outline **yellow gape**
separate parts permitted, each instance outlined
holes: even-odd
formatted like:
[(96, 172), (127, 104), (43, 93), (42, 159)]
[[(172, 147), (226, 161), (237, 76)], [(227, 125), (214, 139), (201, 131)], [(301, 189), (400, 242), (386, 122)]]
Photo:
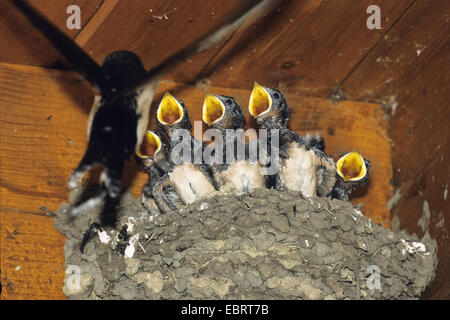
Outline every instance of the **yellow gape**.
[(157, 117), (159, 121), (163, 124), (168, 125), (172, 125), (180, 121), (183, 117), (183, 109), (179, 102), (169, 93), (166, 93), (161, 101), (157, 111)]
[(255, 82), (250, 98), (249, 107), (249, 111), (252, 116), (256, 118), (256, 117), (261, 115), (269, 111), (269, 110), (272, 105), (272, 100), (270, 96), (266, 90), (261, 86)]
[(337, 161), (336, 165), (338, 174), (346, 181), (357, 181), (362, 179), (367, 175), (367, 170), (364, 159), (357, 151), (353, 151), (343, 156)]
[(161, 148), (161, 142), (159, 136), (157, 135), (152, 131), (148, 130), (136, 154), (142, 159), (150, 158), (157, 154), (160, 150)]
[(209, 94), (207, 94), (203, 106), (202, 114), (203, 118), (203, 120), (206, 124), (211, 125), (216, 122), (221, 120), (223, 117), (225, 113), (225, 108), (223, 104), (218, 98), (213, 95)]

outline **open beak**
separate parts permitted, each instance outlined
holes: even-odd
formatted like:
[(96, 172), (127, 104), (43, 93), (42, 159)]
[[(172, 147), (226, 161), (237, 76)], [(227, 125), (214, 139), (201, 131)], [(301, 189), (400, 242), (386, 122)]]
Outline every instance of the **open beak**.
[(148, 130), (147, 131), (144, 138), (144, 139), (136, 153), (139, 158), (144, 159), (152, 158), (153, 157), (160, 151), (161, 147), (161, 141), (158, 135), (152, 131)]
[(183, 117), (184, 112), (182, 107), (180, 103), (171, 94), (167, 92), (162, 99), (159, 105), (157, 112), (157, 118), (162, 124), (170, 126), (180, 121)]
[(215, 96), (211, 94), (207, 94), (203, 106), (202, 114), (203, 120), (206, 124), (211, 125), (221, 120), (223, 117), (225, 113), (225, 107), (223, 103)]
[(343, 156), (337, 161), (336, 165), (337, 173), (346, 181), (358, 181), (362, 179), (366, 176), (367, 172), (367, 168), (363, 156), (356, 151), (348, 153)]
[(272, 99), (266, 89), (255, 82), (250, 98), (249, 107), (249, 111), (251, 115), (255, 118), (264, 114), (269, 111), (272, 104)]

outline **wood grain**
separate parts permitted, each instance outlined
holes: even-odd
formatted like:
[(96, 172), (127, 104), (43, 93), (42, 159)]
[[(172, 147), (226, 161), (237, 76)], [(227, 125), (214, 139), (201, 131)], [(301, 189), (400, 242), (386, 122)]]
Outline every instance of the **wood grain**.
[(59, 72), (20, 66), (10, 67), (0, 64), (0, 107), (1, 111), (0, 144), (0, 166), (1, 176), (0, 181), (1, 243), (2, 299), (60, 299), (65, 298), (61, 290), (64, 277), (64, 262), (63, 247), (65, 238), (53, 228), (52, 218), (44, 216), (39, 208), (44, 205), (50, 210), (55, 211), (63, 199), (67, 199), (66, 182), (71, 170), (77, 163), (79, 155), (84, 151), (85, 141), (85, 134), (78, 121), (86, 121), (91, 101), (90, 90), (77, 75), (64, 76)]
[[(382, 30), (369, 30), (366, 26), (366, 8), (375, 2), (371, 0), (357, 1), (348, 0), (336, 1), (307, 0), (303, 1), (284, 1), (281, 7), (244, 32), (238, 31), (228, 40), (192, 58), (169, 74), (167, 78), (179, 82), (190, 82), (209, 76), (215, 86), (245, 88), (249, 82), (258, 81), (274, 87), (295, 87), (299, 93), (327, 97), (336, 85), (340, 84), (366, 54), (370, 51), (408, 7), (413, 0), (375, 1), (382, 9)], [(33, 0), (34, 4), (63, 30), (76, 39), (99, 64), (110, 53), (117, 50), (128, 50), (136, 52), (142, 59), (146, 68), (151, 68), (178, 50), (193, 42), (234, 15), (254, 5), (257, 0), (229, 1), (210, 0), (206, 2), (166, 0), (104, 1), (74, 1), (82, 8), (83, 28), (80, 33), (66, 30), (65, 23), (67, 2), (63, 1), (51, 6), (49, 1)], [(1, 11), (7, 13), (6, 30), (0, 34), (1, 43), (12, 43), (0, 50), (0, 61), (30, 65), (51, 66), (57, 59), (57, 54), (44, 38), (41, 45), (36, 39), (42, 38), (36, 30), (31, 30), (29, 25), (9, 4), (0, 7)]]
[[(0, 40), (2, 44), (0, 47), (0, 62), (6, 62), (20, 64), (43, 66), (50, 66), (56, 63), (60, 58), (59, 53), (44, 36), (37, 30), (32, 25), (19, 10), (14, 7), (11, 1), (0, 1), (0, 11), (2, 18), (0, 21)], [(102, 0), (79, 0), (75, 1), (69, 0), (54, 1), (44, 0), (30, 0), (29, 3), (35, 7), (61, 30), (73, 39), (79, 34), (80, 30), (69, 30), (66, 26), (66, 19), (70, 16), (66, 12), (67, 7), (74, 4), (79, 5), (81, 12), (81, 28), (83, 28), (96, 11)]]
[[(139, 0), (135, 1), (119, 1), (103, 22), (92, 35), (83, 48), (92, 55), (96, 61), (100, 62), (111, 52), (119, 50), (129, 50), (139, 54), (146, 68), (151, 68), (178, 51), (192, 43), (233, 16), (257, 2), (252, 0), (223, 2), (218, 0), (211, 0), (206, 2), (166, 0)], [(179, 82), (195, 78), (195, 76), (219, 49), (221, 44), (202, 53), (185, 62), (183, 66), (173, 71), (169, 77)]]
[(416, 1), (403, 17), (379, 43), (342, 85), (347, 95), (355, 99), (377, 101), (381, 102), (390, 109), (393, 116), (390, 131), (393, 142), (392, 155), (394, 170), (394, 185), (399, 198), (392, 210), (392, 215), (399, 218), (401, 228), (422, 236), (425, 230), (417, 224), (424, 213), (424, 202), (428, 204), (430, 212), (430, 221), (427, 229), (438, 244), (438, 263), (436, 279), (425, 294), (426, 298), (450, 299), (450, 249), (448, 245), (450, 228), (449, 209), (450, 198), (443, 196), (450, 185), (450, 152), (450, 104), (450, 74), (449, 70), (450, 62), (450, 3), (446, 1)]
[[(247, 86), (249, 82), (257, 81), (273, 87), (282, 88), (294, 88), (300, 94), (327, 97), (332, 91), (376, 44), (379, 40), (410, 4), (411, 0), (399, 1), (341, 1), (311, 1), (286, 1), (282, 8), (260, 23), (248, 32), (236, 34), (206, 68), (203, 73), (207, 75), (212, 72), (210, 79), (214, 85), (242, 88)], [(366, 8), (372, 4), (378, 4), (382, 9), (382, 28), (378, 30), (369, 30), (366, 26)]]
[(32, 213), (27, 214), (23, 213), (18, 214), (1, 210), (1, 265), (2, 299), (65, 299), (62, 289), (64, 278), (64, 247), (65, 237), (53, 229), (52, 218)]
[[(43, 216), (38, 207), (44, 206), (53, 211), (59, 207), (60, 202), (67, 200), (66, 180), (80, 159), (86, 145), (86, 127), (87, 113), (94, 97), (89, 87), (75, 73), (0, 63), (0, 171), (1, 251), (1, 279), (3, 286), (2, 299), (57, 299), (64, 298), (61, 290), (64, 276), (63, 255), (64, 237), (53, 228), (52, 217)], [(391, 192), (389, 181), (391, 177), (390, 149), (387, 134), (387, 123), (380, 105), (347, 101), (335, 104), (327, 100), (314, 98), (301, 98), (286, 91), (286, 96), (293, 112), (291, 126), (295, 131), (318, 130), (324, 134), (331, 155), (358, 148), (372, 162), (374, 169), (369, 187), (365, 190), (365, 194), (353, 200), (364, 203), (363, 211), (375, 221), (389, 225), (389, 214), (384, 205)], [(161, 98), (165, 90), (169, 90), (186, 103), (192, 119), (200, 119), (200, 111), (205, 92), (197, 88), (167, 81), (162, 83), (157, 93), (155, 103)], [(132, 162), (128, 167), (125, 175), (129, 182), (132, 193), (137, 197), (146, 179), (145, 175), (137, 171)], [(247, 116), (246, 105), (250, 91), (212, 86), (210, 92), (233, 95), (241, 105)]]
[(79, 46), (83, 47), (106, 19), (117, 4), (119, 0), (103, 0), (101, 4), (98, 7), (98, 9), (88, 22), (82, 29), (79, 33), (74, 40)]

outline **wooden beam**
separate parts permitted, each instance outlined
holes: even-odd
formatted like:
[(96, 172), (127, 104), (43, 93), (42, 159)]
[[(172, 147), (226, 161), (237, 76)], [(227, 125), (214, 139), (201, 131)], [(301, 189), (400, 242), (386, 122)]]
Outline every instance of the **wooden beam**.
[(104, 0), (99, 6), (97, 11), (92, 16), (81, 31), (79, 33), (74, 40), (79, 46), (83, 47), (89, 40), (101, 25), (104, 22), (111, 12), (116, 6), (119, 0)]

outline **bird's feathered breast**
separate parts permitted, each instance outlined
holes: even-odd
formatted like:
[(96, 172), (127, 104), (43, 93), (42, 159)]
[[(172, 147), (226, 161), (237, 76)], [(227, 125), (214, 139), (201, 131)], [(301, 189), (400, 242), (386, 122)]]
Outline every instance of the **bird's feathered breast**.
[(137, 142), (137, 136), (136, 129), (139, 117), (136, 113), (137, 104), (136, 93), (119, 99), (113, 105), (104, 103), (108, 100), (103, 99), (101, 100), (92, 120), (89, 143), (90, 147), (100, 148), (106, 151), (105, 149), (113, 151), (115, 153), (107, 153), (112, 156), (120, 156), (120, 154), (125, 154), (130, 156), (134, 153)]

